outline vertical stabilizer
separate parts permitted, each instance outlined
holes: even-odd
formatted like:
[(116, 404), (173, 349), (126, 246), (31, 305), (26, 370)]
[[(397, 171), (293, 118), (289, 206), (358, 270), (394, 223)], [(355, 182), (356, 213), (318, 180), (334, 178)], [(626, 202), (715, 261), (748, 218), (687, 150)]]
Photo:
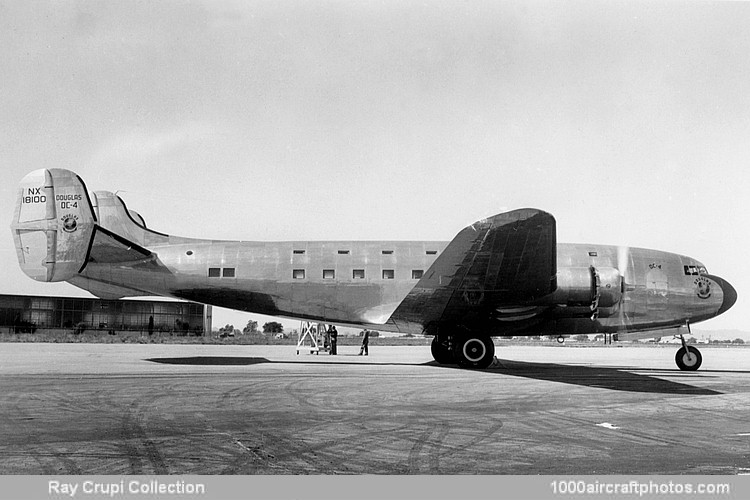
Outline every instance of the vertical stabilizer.
[(19, 185), (17, 199), (11, 228), (21, 269), (34, 280), (47, 282), (67, 280), (78, 274), (85, 264), (93, 235), (96, 221), (85, 185), (75, 173), (62, 169), (43, 169), (32, 172), (23, 178)]

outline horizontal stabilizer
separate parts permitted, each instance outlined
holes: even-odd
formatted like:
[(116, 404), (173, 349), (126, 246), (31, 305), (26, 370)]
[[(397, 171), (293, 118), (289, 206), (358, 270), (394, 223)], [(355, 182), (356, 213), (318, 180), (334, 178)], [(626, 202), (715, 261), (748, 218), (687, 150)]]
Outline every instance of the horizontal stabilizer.
[(93, 280), (80, 275), (69, 280), (70, 283), (80, 288), (89, 292), (97, 297), (108, 300), (113, 300), (128, 297), (135, 297), (153, 295), (153, 293), (144, 290), (140, 290), (113, 284)]
[(97, 226), (94, 235), (87, 262), (96, 263), (128, 263), (142, 260), (151, 256), (151, 252), (128, 240), (104, 228)]

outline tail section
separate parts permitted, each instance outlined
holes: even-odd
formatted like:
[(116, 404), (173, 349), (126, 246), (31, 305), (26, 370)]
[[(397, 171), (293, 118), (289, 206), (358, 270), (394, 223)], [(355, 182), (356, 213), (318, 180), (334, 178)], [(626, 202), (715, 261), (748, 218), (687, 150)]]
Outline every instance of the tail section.
[(30, 173), (21, 180), (11, 228), (21, 269), (30, 277), (38, 281), (50, 282), (67, 280), (78, 274), (86, 264), (96, 227), (96, 217), (84, 183), (75, 173), (61, 169), (42, 169)]

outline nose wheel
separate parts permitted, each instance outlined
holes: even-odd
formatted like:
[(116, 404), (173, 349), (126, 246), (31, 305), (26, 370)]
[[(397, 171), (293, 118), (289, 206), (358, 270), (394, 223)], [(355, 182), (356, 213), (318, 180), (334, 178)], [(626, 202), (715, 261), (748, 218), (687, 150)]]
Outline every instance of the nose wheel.
[[(680, 339), (682, 343), (682, 347), (677, 352), (675, 358), (676, 363), (680, 370), (687, 371), (693, 371), (698, 370), (702, 363), (702, 356), (699, 350), (692, 346), (687, 345), (683, 335), (680, 335)], [(687, 327), (690, 333), (690, 327), (688, 322)]]
[(693, 371), (698, 370), (702, 363), (702, 356), (699, 350), (692, 346), (684, 346), (677, 351), (675, 359), (676, 363), (680, 370), (689, 371)]

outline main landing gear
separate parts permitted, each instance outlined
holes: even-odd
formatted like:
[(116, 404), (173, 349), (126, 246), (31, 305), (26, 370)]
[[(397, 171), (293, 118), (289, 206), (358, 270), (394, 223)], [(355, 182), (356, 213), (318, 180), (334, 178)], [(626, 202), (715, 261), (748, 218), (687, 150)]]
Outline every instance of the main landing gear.
[(495, 348), (491, 337), (472, 335), (464, 337), (457, 337), (449, 335), (434, 336), (431, 346), (432, 355), (437, 362), (443, 364), (455, 363), (464, 368), (481, 369), (489, 367), (494, 360)]

